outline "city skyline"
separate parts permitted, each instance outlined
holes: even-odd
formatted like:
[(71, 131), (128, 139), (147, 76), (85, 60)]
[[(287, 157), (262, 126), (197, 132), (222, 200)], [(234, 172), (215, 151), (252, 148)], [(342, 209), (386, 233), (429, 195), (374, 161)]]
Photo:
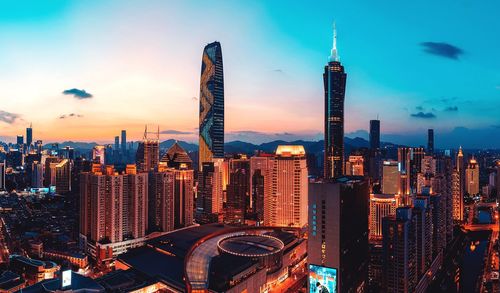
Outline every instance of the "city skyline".
[[(70, 140), (81, 141), (111, 142), (121, 129), (128, 129), (130, 140), (139, 140), (144, 124), (159, 124), (163, 133), (161, 139), (173, 138), (196, 142), (199, 95), (199, 49), (216, 39), (224, 46), (226, 101), (226, 141), (237, 140), (256, 142), (303, 139), (318, 140), (322, 137), (322, 109), (316, 106), (323, 99), (320, 75), (331, 46), (331, 25), (334, 19), (337, 23), (339, 52), (349, 77), (346, 95), (346, 136), (365, 136), (369, 120), (380, 116), (382, 141), (418, 145), (425, 144), (426, 128), (435, 128), (437, 149), (452, 146), (478, 147), (480, 140), (498, 136), (500, 122), (496, 116), (500, 78), (495, 71), (499, 61), (491, 57), (498, 40), (481, 37), (497, 35), (492, 12), (498, 4), (487, 2), (488, 10), (446, 2), (434, 6), (422, 21), (417, 17), (427, 6), (424, 2), (409, 9), (394, 3), (382, 7), (332, 2), (302, 9), (299, 3), (289, 3), (286, 9), (293, 17), (278, 9), (284, 2), (255, 2), (247, 8), (242, 2), (223, 5), (217, 1), (212, 8), (196, 1), (166, 4), (154, 1), (141, 7), (134, 2), (119, 3), (111, 1), (101, 4), (90, 2), (84, 6), (73, 1), (56, 1), (50, 4), (3, 4), (0, 28), (6, 32), (6, 45), (1, 51), (0, 63), (5, 69), (0, 84), (0, 96), (4, 102), (0, 109), (0, 140), (12, 141), (33, 122), (33, 136), (46, 142)], [(203, 28), (201, 15), (204, 9), (213, 13), (215, 21)], [(385, 23), (379, 15), (395, 12), (403, 16)], [(438, 25), (439, 13), (453, 11), (446, 24)], [(499, 141), (488, 139), (482, 148), (499, 146)], [(364, 18), (370, 26), (357, 25), (356, 18)], [(332, 7), (338, 7), (338, 13), (320, 12)], [(194, 33), (178, 34), (176, 29), (189, 30)], [(463, 22), (464, 13), (475, 21)], [(474, 37), (473, 30), (481, 30), (484, 34)], [(134, 20), (134, 26), (126, 26), (128, 18)], [(302, 25), (294, 19), (309, 20)]]

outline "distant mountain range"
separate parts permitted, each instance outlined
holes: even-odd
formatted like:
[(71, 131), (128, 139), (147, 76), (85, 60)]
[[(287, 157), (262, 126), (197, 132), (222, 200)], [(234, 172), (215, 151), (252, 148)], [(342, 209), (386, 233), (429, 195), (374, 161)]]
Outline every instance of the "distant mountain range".
[[(291, 145), (303, 145), (307, 153), (319, 153), (323, 151), (324, 145), (324, 140), (316, 141), (307, 141), (301, 140), (291, 141), (277, 140), (260, 144), (259, 145), (241, 141), (232, 141), (225, 143), (225, 152), (230, 153), (240, 153), (251, 154), (257, 151), (261, 151), (271, 153), (275, 151), (278, 145), (282, 145), (286, 144)], [(345, 152), (349, 153), (351, 149), (364, 148), (369, 147), (369, 142), (365, 139), (359, 137), (353, 138), (345, 137), (344, 143), (345, 147)], [(84, 151), (85, 150), (89, 150), (98, 144), (94, 142), (86, 143), (88, 142), (79, 142), (67, 141), (58, 144), (60, 148), (67, 146)], [(187, 152), (194, 152), (198, 150), (198, 144), (181, 141), (177, 141)], [(173, 138), (160, 143), (160, 149), (167, 149), (173, 145), (176, 141)], [(382, 142), (382, 147), (392, 144)], [(52, 143), (50, 143), (45, 145), (45, 147), (51, 147)]]

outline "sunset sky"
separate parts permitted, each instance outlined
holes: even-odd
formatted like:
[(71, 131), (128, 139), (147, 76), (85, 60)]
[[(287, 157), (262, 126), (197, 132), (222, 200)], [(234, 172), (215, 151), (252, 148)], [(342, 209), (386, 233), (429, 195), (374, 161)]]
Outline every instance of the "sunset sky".
[(346, 131), (365, 136), (369, 120), (380, 116), (384, 139), (423, 145), (427, 127), (436, 128), (436, 147), (469, 146), (500, 147), (500, 1), (315, 1), (313, 6), (310, 1), (91, 1), (19, 1), (0, 1), (0, 140), (11, 141), (32, 122), (35, 140), (111, 142), (121, 129), (126, 129), (130, 140), (140, 139), (145, 125), (160, 125), (163, 139), (172, 138), (197, 141), (199, 83), (202, 51), (207, 42), (221, 41), (224, 63), (226, 140), (267, 141), (278, 139), (321, 139), (323, 129), (323, 94), (322, 73), (332, 44), (332, 21), (336, 22), (338, 33), (338, 51), (348, 75), (346, 101)]

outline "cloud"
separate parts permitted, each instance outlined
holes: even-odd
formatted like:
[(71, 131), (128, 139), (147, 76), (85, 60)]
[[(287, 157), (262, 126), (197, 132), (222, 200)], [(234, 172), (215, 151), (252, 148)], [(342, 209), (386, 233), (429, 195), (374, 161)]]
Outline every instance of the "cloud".
[(6, 111), (0, 110), (0, 121), (10, 124), (13, 124), (20, 116), (19, 114), (11, 113)]
[(164, 130), (159, 133), (161, 134), (178, 135), (184, 135), (193, 134), (193, 132), (184, 131), (172, 130)]
[(423, 106), (417, 106), (416, 109), (418, 111), (424, 111), (424, 110)]
[(75, 117), (76, 118), (80, 118), (84, 116), (80, 114), (71, 113), (69, 114), (64, 114), (60, 116), (59, 115), (59, 119), (63, 119)]
[(432, 119), (436, 118), (436, 115), (430, 112), (425, 112), (427, 113), (421, 112), (417, 112), (419, 113), (414, 113), (410, 114), (411, 117), (423, 119)]
[(491, 125), (491, 127), (495, 128), (500, 129), (500, 124), (496, 124), (498, 125)]
[(423, 42), (419, 44), (423, 47), (424, 52), (425, 52), (429, 54), (438, 56), (455, 60), (458, 60), (459, 58), (464, 52), (462, 49), (450, 44), (442, 42)]
[(74, 88), (73, 89), (65, 90), (62, 93), (65, 95), (71, 95), (75, 98), (80, 100), (84, 99), (88, 99), (93, 97), (93, 95), (89, 93), (82, 89), (82, 90)]
[(458, 111), (458, 107), (456, 106), (449, 106), (445, 108), (444, 111), (449, 112), (454, 112)]
[(292, 136), (295, 134), (287, 132), (282, 132), (284, 133), (275, 133), (275, 135), (280, 136)]

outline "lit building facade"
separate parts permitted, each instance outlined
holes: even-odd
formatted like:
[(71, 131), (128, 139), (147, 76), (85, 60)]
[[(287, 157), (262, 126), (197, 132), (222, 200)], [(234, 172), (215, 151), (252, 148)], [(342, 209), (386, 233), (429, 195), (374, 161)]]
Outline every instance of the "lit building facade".
[(453, 220), (457, 222), (462, 222), (464, 219), (464, 206), (463, 197), (461, 191), (461, 186), (460, 173), (456, 170), (452, 173), (451, 182), (452, 201), (453, 211)]
[(69, 159), (64, 159), (57, 163), (54, 168), (55, 172), (55, 182), (56, 192), (59, 194), (64, 194), (70, 191), (71, 191), (71, 171), (72, 163)]
[(346, 168), (347, 174), (345, 175), (352, 176), (364, 176), (364, 160), (363, 156), (357, 155), (351, 155), (346, 163)]
[(157, 168), (159, 161), (159, 130), (154, 133), (148, 132), (147, 127), (146, 126), (143, 138), (143, 141), (139, 143), (136, 154), (136, 161), (139, 172), (147, 172), (155, 170)]
[(227, 196), (224, 220), (226, 223), (243, 224), (247, 210), (250, 206), (250, 196), (249, 192), (250, 178), (250, 161), (244, 156), (238, 158), (234, 158), (229, 161), (229, 183), (227, 186)]
[(370, 194), (369, 227), (369, 238), (372, 240), (382, 240), (382, 219), (388, 216), (395, 215), (396, 209), (399, 205), (399, 195), (395, 194)]
[[(85, 172), (80, 174), (80, 238), (86, 252), (99, 261), (109, 260), (117, 253), (116, 249), (127, 240), (140, 239), (146, 235), (147, 219), (148, 173), (136, 173), (135, 165), (128, 165), (124, 174), (118, 174), (112, 166), (102, 166), (98, 164), (94, 164), (91, 172)], [(99, 247), (102, 245), (108, 245), (106, 248)], [(116, 244), (111, 246), (107, 244)]]
[(466, 183), (465, 188), (466, 192), (470, 195), (474, 195), (479, 194), (479, 165), (477, 161), (473, 158), (469, 161), (469, 163), (465, 171), (465, 181)]
[(308, 263), (310, 264), (332, 268), (338, 271), (337, 276), (338, 292), (362, 292), (367, 289), (369, 252), (368, 235), (369, 231), (368, 218), (368, 208), (369, 194), (368, 181), (362, 177), (354, 176), (352, 177), (343, 177), (331, 182), (325, 182), (309, 183), (309, 217), (308, 240)]
[(334, 27), (334, 32), (333, 45), (329, 61), (325, 67), (323, 76), (325, 101), (324, 112), (324, 141), (325, 145), (324, 170), (324, 179), (336, 178), (343, 176), (344, 172), (344, 106), (346, 83), (347, 76), (341, 63), (337, 53), (336, 42), (336, 31)]
[(281, 145), (277, 148), (275, 156), (272, 161), (271, 178), (271, 188), (269, 198), (265, 199), (264, 210), (264, 224), (267, 226), (286, 226), (303, 228), (307, 225), (308, 197), (308, 173), (306, 161), (305, 151), (303, 146), (297, 146)]
[(203, 162), (211, 162), (215, 158), (224, 158), (224, 89), (223, 66), (223, 62), (221, 46), (220, 42), (214, 42), (205, 46), (202, 57), (202, 61), (200, 85), (199, 131), (199, 167), (201, 168)]
[(400, 180), (399, 165), (397, 161), (384, 161), (382, 168), (382, 194), (400, 194)]

